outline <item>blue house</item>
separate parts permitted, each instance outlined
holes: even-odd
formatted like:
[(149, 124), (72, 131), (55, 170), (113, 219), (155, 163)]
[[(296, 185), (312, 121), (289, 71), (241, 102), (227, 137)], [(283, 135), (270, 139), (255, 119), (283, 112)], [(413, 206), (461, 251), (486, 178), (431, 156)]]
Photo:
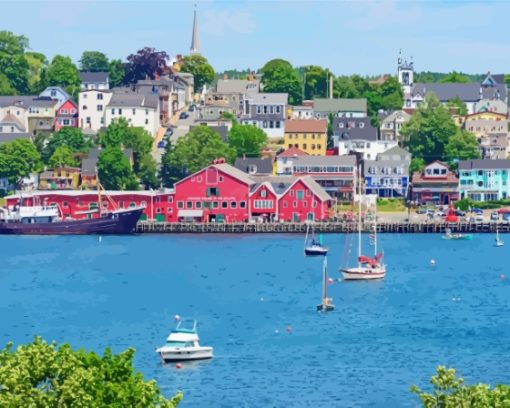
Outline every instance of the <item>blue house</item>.
[(510, 198), (510, 188), (509, 181), (510, 163), (509, 159), (481, 159), (476, 160), (459, 161), (459, 191), (461, 199), (468, 198), (477, 201), (485, 201), (505, 199)]
[(57, 111), (61, 106), (61, 105), (71, 98), (71, 97), (65, 90), (60, 87), (54, 86), (50, 86), (45, 89), (45, 90), (41, 92), (40, 97), (48, 97), (52, 99), (57, 101), (55, 108)]

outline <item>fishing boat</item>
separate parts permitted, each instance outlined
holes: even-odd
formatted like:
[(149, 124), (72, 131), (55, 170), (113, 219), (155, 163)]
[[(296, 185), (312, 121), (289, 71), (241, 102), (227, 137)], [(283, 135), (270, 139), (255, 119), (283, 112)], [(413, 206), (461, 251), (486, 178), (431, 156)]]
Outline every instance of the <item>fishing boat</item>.
[(315, 233), (312, 224), (312, 231), (311, 236), (309, 241), (309, 234), (310, 224), (307, 224), (307, 228), (306, 232), (304, 252), (306, 256), (315, 256), (326, 255), (330, 249), (328, 247), (323, 245), (323, 238), (320, 234), (318, 241), (315, 237)]
[(342, 276), (346, 280), (372, 280), (385, 278), (386, 272), (386, 266), (382, 261), (383, 253), (377, 253), (377, 224), (376, 203), (373, 218), (373, 232), (370, 238), (374, 248), (374, 257), (367, 256), (362, 254), (362, 223), (361, 218), (362, 202), (364, 195), (362, 194), (361, 181), (359, 181), (358, 210), (358, 245), (357, 266), (353, 267), (348, 267), (341, 269)]
[(179, 322), (174, 330), (172, 330), (166, 341), (165, 345), (155, 350), (157, 352), (164, 363), (179, 361), (189, 361), (194, 360), (209, 359), (213, 357), (213, 347), (199, 346), (199, 338), (196, 328), (197, 324), (196, 320), (184, 319), (179, 321)]
[(501, 247), (504, 246), (504, 241), (500, 239), (499, 235), (499, 231), (496, 226), (496, 233), (495, 244), (493, 244), (497, 247)]
[(445, 235), (442, 236), (443, 239), (448, 240), (470, 240), (474, 239), (472, 234), (452, 233), (451, 229), (447, 228), (445, 231)]
[[(39, 235), (61, 235), (84, 234), (128, 234), (133, 232), (144, 210), (144, 206), (133, 207), (125, 209), (119, 209), (111, 198), (107, 196), (105, 197), (110, 201), (113, 211), (103, 211), (100, 204), (97, 209), (90, 211), (99, 213), (97, 218), (81, 219), (77, 220), (63, 217), (59, 207), (55, 205), (49, 206), (44, 205), (24, 206), (22, 197), (19, 205), (15, 205), (12, 209), (0, 208), (0, 234)], [(98, 202), (101, 203), (101, 187), (98, 182)]]
[(323, 265), (322, 282), (322, 303), (318, 305), (317, 306), (317, 311), (326, 312), (334, 310), (335, 306), (331, 303), (333, 299), (328, 297), (327, 294), (327, 257), (324, 257)]

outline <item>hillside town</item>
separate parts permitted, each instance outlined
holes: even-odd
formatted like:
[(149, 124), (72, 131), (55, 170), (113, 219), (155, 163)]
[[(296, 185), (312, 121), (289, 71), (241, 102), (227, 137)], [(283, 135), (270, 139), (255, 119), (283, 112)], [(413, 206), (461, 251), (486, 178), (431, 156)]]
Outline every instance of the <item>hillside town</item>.
[[(90, 210), (146, 206), (142, 219), (159, 222), (279, 222), (326, 221), (337, 216), (339, 206), (352, 203), (359, 185), (382, 200), (400, 200), (403, 206), (448, 205), (461, 200), (474, 204), (510, 200), (510, 169), (508, 76), (489, 72), (476, 82), (453, 71), (443, 82), (420, 83), (413, 61), (398, 54), (395, 75), (385, 75), (372, 79), (335, 77), (331, 72), (312, 66), (300, 73), (283, 60), (271, 60), (262, 69), (231, 78), (226, 72), (207, 79), (192, 66), (209, 66), (201, 53), (198, 20), (195, 10), (189, 55), (170, 57), (147, 47), (131, 57), (123, 82), (110, 76), (117, 71), (95, 69), (78, 71), (79, 79), (72, 84), (50, 80), (51, 64), (45, 74), (47, 82), (38, 94), (20, 94), (14, 91), (0, 96), (0, 188), (8, 206), (44, 204), (58, 206), (63, 218), (92, 217)], [(104, 185), (112, 199), (98, 203), (96, 189)], [(277, 83), (278, 71), (284, 72), (290, 66), (287, 85)]]

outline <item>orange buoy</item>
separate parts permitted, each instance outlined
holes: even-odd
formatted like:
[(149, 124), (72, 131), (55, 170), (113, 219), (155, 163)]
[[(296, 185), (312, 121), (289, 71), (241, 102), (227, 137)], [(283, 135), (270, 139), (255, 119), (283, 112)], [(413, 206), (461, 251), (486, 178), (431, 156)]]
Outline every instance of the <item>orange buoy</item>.
[(174, 317), (175, 321), (179, 321), (181, 318), (179, 315), (175, 315)]
[(179, 363), (176, 363), (175, 368), (177, 369), (181, 369), (182, 367), (183, 366)]
[(328, 278), (328, 282), (329, 284), (333, 284), (334, 282), (334, 280), (332, 278)]

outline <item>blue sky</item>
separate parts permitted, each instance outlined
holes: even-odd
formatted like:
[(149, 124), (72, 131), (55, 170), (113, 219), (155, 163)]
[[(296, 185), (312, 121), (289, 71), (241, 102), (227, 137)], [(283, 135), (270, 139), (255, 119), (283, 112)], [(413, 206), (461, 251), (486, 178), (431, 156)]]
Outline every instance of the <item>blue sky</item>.
[[(510, 10), (510, 1), (485, 1), (481, 2), (451, 1), (331, 1), (319, 0), (227, 1), (197, 0), (202, 52), (217, 71), (232, 68), (259, 68), (268, 60), (278, 57), (287, 59), (294, 65), (318, 64), (329, 68), (336, 74), (377, 74), (394, 72), (399, 48), (413, 57), (417, 71), (461, 71), (471, 73), (510, 73), (510, 36), (506, 27)], [(167, 51), (170, 55), (185, 54), (189, 51), (194, 2), (186, 0), (160, 1), (117, 0), (53, 1), (2, 0), (2, 16), (2, 28), (27, 36), (34, 51), (42, 52), (50, 58), (57, 54), (70, 55), (76, 62), (84, 50), (96, 50), (104, 52), (111, 58), (123, 58), (144, 46), (150, 46)]]

